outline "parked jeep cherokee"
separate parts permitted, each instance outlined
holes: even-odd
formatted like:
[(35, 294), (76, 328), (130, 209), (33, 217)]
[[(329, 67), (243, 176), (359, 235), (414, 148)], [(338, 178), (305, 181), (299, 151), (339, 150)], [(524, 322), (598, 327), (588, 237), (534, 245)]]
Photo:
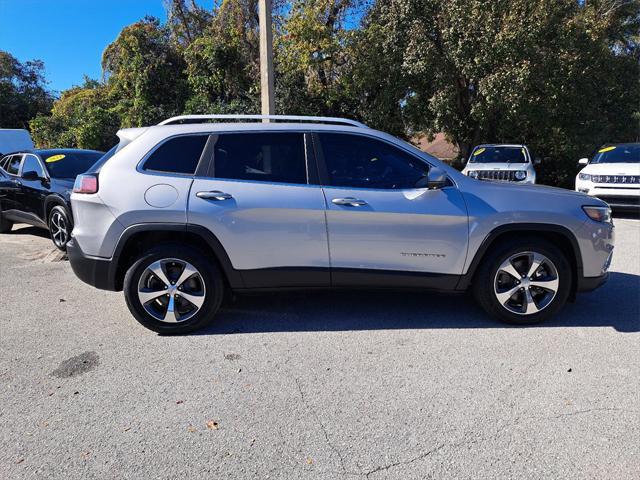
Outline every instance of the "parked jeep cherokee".
[(242, 292), (279, 288), (374, 287), (419, 288), (455, 292), (471, 289), (481, 306), (494, 317), (516, 324), (540, 322), (555, 314), (575, 293), (594, 289), (605, 281), (613, 250), (614, 230), (606, 203), (580, 193), (541, 186), (498, 184), (471, 179), (401, 140), (350, 120), (332, 118), (239, 116), (178, 116), (157, 126), (119, 131), (120, 141), (92, 171), (77, 178), (72, 199), (75, 226), (67, 249), (73, 270), (83, 281), (102, 289), (123, 291), (128, 307), (140, 324), (160, 333), (182, 333), (199, 329), (212, 322), (226, 291)]

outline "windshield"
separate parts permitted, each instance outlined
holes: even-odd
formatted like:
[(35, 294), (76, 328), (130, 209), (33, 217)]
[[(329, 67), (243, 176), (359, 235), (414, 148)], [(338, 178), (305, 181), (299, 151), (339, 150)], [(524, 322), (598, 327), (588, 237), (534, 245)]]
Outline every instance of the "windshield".
[(101, 152), (85, 151), (56, 151), (52, 152), (41, 152), (40, 154), (52, 178), (74, 178), (79, 174), (86, 172), (103, 154)]
[(480, 147), (475, 149), (470, 157), (469, 163), (526, 163), (527, 161), (524, 147), (504, 146), (488, 146), (486, 147)]
[(598, 151), (590, 163), (594, 164), (613, 163), (640, 163), (640, 144), (630, 144), (628, 145), (622, 145), (603, 147)]

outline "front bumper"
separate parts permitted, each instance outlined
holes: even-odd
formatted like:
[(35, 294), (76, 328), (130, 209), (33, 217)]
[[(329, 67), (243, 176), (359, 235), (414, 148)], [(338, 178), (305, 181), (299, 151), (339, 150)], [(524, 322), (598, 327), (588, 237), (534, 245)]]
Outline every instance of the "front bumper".
[(595, 184), (592, 182), (581, 180), (577, 180), (576, 185), (576, 191), (588, 194), (590, 196), (595, 197), (607, 203), (611, 208), (618, 209), (630, 209), (635, 210), (640, 209), (640, 187), (633, 185), (625, 186), (617, 184)]
[(72, 238), (67, 245), (67, 253), (72, 269), (77, 277), (84, 282), (94, 287), (99, 289), (115, 291), (115, 280), (112, 275), (111, 260), (109, 259), (86, 256), (75, 240)]

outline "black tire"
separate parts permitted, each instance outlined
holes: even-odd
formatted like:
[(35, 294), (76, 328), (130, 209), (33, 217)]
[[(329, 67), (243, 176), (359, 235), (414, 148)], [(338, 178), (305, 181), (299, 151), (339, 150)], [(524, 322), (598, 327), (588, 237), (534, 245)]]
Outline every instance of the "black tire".
[[(184, 244), (165, 244), (154, 247), (142, 254), (134, 264), (127, 271), (124, 280), (124, 293), (126, 302), (129, 309), (138, 322), (147, 328), (158, 333), (172, 335), (189, 333), (203, 328), (212, 323), (224, 297), (225, 284), (219, 268), (196, 249)], [(188, 281), (201, 284), (204, 301), (197, 311), (188, 318), (176, 323), (168, 323), (151, 314), (150, 310), (162, 316), (162, 309), (168, 316), (167, 305), (162, 305), (167, 301), (169, 294), (162, 295), (155, 300), (145, 303), (145, 307), (139, 297), (139, 287), (150, 280), (157, 283), (160, 279), (149, 273), (147, 268), (156, 262), (167, 262), (170, 266), (174, 264), (173, 260), (177, 260), (177, 269), (184, 266), (180, 262), (191, 264), (200, 276)], [(179, 270), (172, 274), (164, 267), (163, 270), (168, 280), (175, 281), (180, 275)], [(180, 292), (174, 291), (179, 316), (180, 302), (185, 302), (180, 297)], [(186, 302), (187, 309), (196, 305)]]
[(7, 233), (11, 231), (14, 224), (10, 221), (3, 218), (1, 211), (0, 213), (0, 233)]
[[(546, 240), (533, 238), (522, 241), (508, 241), (493, 245), (481, 264), (474, 277), (472, 288), (473, 295), (482, 308), (491, 316), (506, 323), (521, 325), (540, 323), (555, 315), (565, 304), (569, 296), (573, 279), (572, 269), (564, 253), (558, 248)], [(503, 306), (498, 299), (498, 294), (502, 292), (498, 288), (505, 277), (503, 272), (498, 278), (498, 271), (503, 263), (515, 257), (516, 262), (520, 261), (519, 254), (524, 256), (525, 252), (532, 252), (543, 255), (552, 263), (556, 270), (555, 274), (550, 274), (549, 279), (556, 277), (558, 284), (554, 297), (545, 295), (551, 295), (550, 290), (539, 289), (534, 285), (530, 291), (544, 300), (539, 303), (541, 309), (535, 313), (515, 313), (510, 310), (522, 305), (522, 310), (526, 309), (527, 300), (524, 293), (524, 288), (520, 288), (520, 282), (530, 281), (522, 277), (504, 288), (505, 293), (514, 288), (520, 289)], [(537, 275), (547, 274), (551, 267), (543, 265), (542, 269), (537, 271)], [(529, 269), (525, 264), (524, 268), (516, 269), (518, 273)], [(507, 282), (512, 281), (513, 276), (507, 275)], [(545, 305), (544, 298), (551, 298)], [(538, 308), (537, 301), (534, 306)]]
[(48, 224), (51, 240), (58, 250), (66, 251), (66, 246), (70, 239), (70, 235), (73, 227), (70, 214), (65, 207), (58, 205), (51, 209), (48, 218)]

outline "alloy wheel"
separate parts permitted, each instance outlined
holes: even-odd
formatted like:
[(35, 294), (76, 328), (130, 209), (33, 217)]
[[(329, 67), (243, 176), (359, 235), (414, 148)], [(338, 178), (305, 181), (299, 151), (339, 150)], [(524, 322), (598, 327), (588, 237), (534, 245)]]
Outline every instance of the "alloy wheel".
[(205, 282), (199, 271), (191, 264), (183, 260), (172, 258), (157, 260), (149, 265), (141, 275), (138, 285), (138, 298), (145, 311), (157, 320), (168, 323), (174, 323), (183, 322), (191, 318), (199, 311), (205, 302), (206, 294)]
[(537, 252), (527, 251), (512, 255), (499, 266), (494, 279), (494, 293), (501, 306), (510, 312), (520, 315), (530, 315), (535, 314), (549, 306), (557, 294), (559, 286), (559, 275), (556, 267), (550, 259)]
[(59, 248), (63, 248), (66, 244), (68, 240), (68, 229), (67, 222), (63, 214), (57, 210), (53, 212), (50, 221), (50, 229), (52, 238), (55, 245)]

